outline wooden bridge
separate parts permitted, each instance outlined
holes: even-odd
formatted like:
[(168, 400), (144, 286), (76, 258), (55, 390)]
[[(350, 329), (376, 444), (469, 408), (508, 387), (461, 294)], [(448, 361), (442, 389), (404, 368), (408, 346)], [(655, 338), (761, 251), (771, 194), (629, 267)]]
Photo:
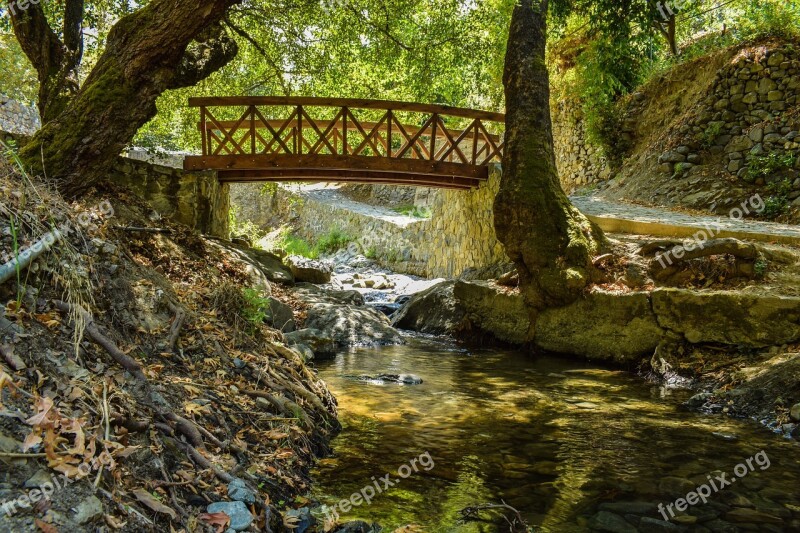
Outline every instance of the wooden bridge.
[(202, 136), (202, 156), (186, 156), (184, 166), (186, 170), (216, 170), (222, 182), (278, 181), (283, 182), (340, 182), (409, 185), (463, 189), (476, 187), (488, 177), (488, 164), (502, 159), (503, 141), (501, 133), (505, 118), (504, 114), (445, 106), (390, 101), (297, 97), (209, 97), (190, 99), (190, 106), (200, 108), (199, 128)]

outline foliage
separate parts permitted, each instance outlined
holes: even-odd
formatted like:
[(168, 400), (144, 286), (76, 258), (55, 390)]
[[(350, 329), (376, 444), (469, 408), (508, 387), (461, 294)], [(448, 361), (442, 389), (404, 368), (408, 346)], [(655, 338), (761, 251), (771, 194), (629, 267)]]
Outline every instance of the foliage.
[(269, 310), (269, 299), (263, 296), (260, 290), (252, 288), (242, 288), (242, 294), (243, 302), (242, 315), (248, 322), (254, 326), (258, 326), (264, 322), (268, 316)]
[(288, 232), (278, 241), (278, 247), (286, 251), (287, 254), (292, 255), (297, 255), (313, 259), (317, 258), (319, 254), (307, 241)]
[(762, 215), (768, 219), (773, 219), (778, 217), (784, 213), (787, 209), (789, 204), (789, 200), (788, 195), (793, 189), (792, 183), (788, 178), (771, 182), (766, 189), (772, 194), (764, 201), (765, 207)]
[(398, 206), (392, 210), (396, 213), (415, 218), (426, 219), (431, 217), (430, 209), (424, 207), (420, 207), (412, 204)]
[(748, 162), (747, 171), (744, 177), (745, 181), (752, 182), (759, 178), (765, 178), (787, 168), (791, 168), (795, 160), (795, 156), (790, 153), (784, 153), (773, 152), (763, 156), (753, 156)]
[(705, 130), (701, 135), (700, 140), (701, 144), (706, 148), (713, 146), (716, 140), (721, 134), (724, 123), (719, 121), (709, 123), (709, 124)]
[(229, 224), (230, 234), (234, 236), (242, 236), (247, 238), (251, 242), (256, 242), (264, 236), (265, 232), (250, 220), (239, 220), (240, 208), (237, 206), (231, 206), (229, 213)]
[(331, 253), (346, 247), (350, 243), (355, 239), (336, 227), (335, 227), (318, 239), (313, 249), (317, 252), (317, 255)]

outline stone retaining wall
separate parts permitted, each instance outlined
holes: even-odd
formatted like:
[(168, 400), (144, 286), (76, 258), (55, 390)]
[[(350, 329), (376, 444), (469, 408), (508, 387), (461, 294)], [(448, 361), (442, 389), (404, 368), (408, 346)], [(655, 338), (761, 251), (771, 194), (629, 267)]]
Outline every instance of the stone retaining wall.
[(186, 225), (202, 233), (223, 238), (228, 238), (229, 213), (230, 209), (228, 184), (220, 184), (215, 172), (188, 172), (178, 168), (159, 165), (120, 156), (109, 177), (112, 182), (127, 187), (144, 199), (161, 215)]
[(40, 120), (38, 110), (34, 107), (27, 106), (0, 94), (0, 131), (21, 135), (33, 135), (40, 127)]
[(431, 204), (431, 218), (412, 220), (407, 217), (377, 216), (366, 211), (356, 211), (335, 201), (322, 201), (311, 195), (280, 187), (270, 194), (264, 194), (259, 184), (233, 184), (231, 190), (232, 204), (239, 217), (267, 227), (275, 226), (277, 221), (289, 221), (303, 238), (314, 241), (336, 228), (356, 238), (362, 253), (376, 257), (381, 263), (395, 271), (432, 278), (438, 277), (475, 279), (496, 276), (504, 272), (509, 262), (494, 232), (492, 204), (499, 187), (500, 175), (499, 165), (494, 165), (490, 173), (490, 179), (479, 188), (471, 191), (439, 191)]
[(608, 180), (612, 176), (611, 168), (602, 153), (602, 149), (587, 142), (587, 131), (580, 103), (569, 99), (565, 99), (551, 102), (551, 114), (553, 125), (554, 146), (558, 171), (562, 187), (569, 195), (577, 188)]
[[(794, 192), (788, 194), (790, 201), (800, 197), (800, 180), (792, 169), (800, 171), (800, 110), (798, 99), (800, 91), (800, 50), (789, 44), (773, 49), (761, 46), (745, 49), (729, 64), (719, 71), (705, 95), (687, 115), (688, 119), (677, 126), (676, 141), (658, 158), (662, 171), (677, 176), (690, 176), (696, 167), (721, 161), (730, 176), (758, 186), (768, 185), (771, 177), (773, 182), (788, 179)], [(786, 172), (761, 175), (749, 171), (749, 167), (767, 168), (767, 156), (787, 163)]]

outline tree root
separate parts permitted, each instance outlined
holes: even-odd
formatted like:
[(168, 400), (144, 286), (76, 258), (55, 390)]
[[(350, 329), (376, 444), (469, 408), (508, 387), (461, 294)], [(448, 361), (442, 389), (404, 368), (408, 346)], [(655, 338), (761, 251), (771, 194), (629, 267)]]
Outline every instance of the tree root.
[(167, 344), (169, 351), (174, 352), (184, 323), (186, 318), (186, 313), (180, 306), (170, 302), (169, 305), (170, 310), (175, 314), (175, 318), (171, 326)]
[(702, 244), (698, 243), (683, 244), (664, 249), (669, 244), (664, 242), (652, 243), (639, 250), (641, 254), (657, 252), (655, 256), (651, 261), (649, 267), (650, 272), (654, 279), (661, 281), (667, 280), (682, 270), (687, 262), (700, 258), (718, 255), (729, 255), (735, 258), (733, 276), (752, 278), (756, 275), (754, 265), (760, 254), (760, 249), (755, 245), (731, 238), (710, 240)]
[(58, 230), (53, 230), (45, 235), (38, 241), (30, 247), (21, 252), (16, 258), (0, 266), (0, 284), (4, 283), (16, 276), (17, 272), (28, 268), (33, 262), (50, 249), (51, 246), (62, 238), (63, 234)]

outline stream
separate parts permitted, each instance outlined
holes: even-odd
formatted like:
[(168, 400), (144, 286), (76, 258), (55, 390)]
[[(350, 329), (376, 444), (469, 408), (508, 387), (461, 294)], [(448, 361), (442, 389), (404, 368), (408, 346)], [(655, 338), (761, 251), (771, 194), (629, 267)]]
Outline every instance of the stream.
[[(409, 336), (407, 345), (352, 349), (316, 366), (338, 400), (343, 432), (333, 441), (334, 456), (321, 461), (314, 473), (314, 497), (330, 507), (358, 492), (374, 498), (349, 510), (337, 507), (340, 522), (359, 519), (379, 523), (385, 532), (412, 523), (427, 532), (474, 532), (509, 531), (500, 514), (482, 513), (490, 522), (459, 522), (461, 508), (484, 503), (505, 503), (519, 510), (527, 522), (541, 531), (800, 531), (800, 467), (797, 443), (773, 434), (754, 421), (688, 412), (679, 407), (693, 392), (651, 385), (635, 375), (585, 362), (492, 348), (465, 350), (446, 340)], [(712, 494), (665, 523), (656, 505), (668, 505), (703, 484)], [(359, 380), (353, 376), (412, 373), (425, 380), (421, 385), (382, 384)], [(730, 485), (711, 491), (709, 479), (726, 473)], [(386, 488), (381, 479), (389, 472), (393, 486)]]

